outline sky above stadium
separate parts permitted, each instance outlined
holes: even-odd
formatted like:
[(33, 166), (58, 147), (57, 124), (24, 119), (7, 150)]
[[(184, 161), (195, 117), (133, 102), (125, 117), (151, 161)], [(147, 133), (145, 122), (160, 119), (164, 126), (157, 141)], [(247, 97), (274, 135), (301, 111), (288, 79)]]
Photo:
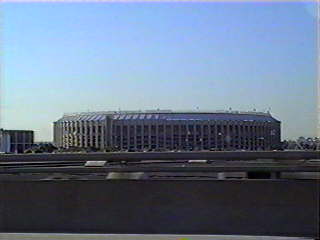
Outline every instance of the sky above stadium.
[(9, 129), (31, 129), (35, 131), (37, 141), (52, 141), (52, 122), (61, 117), (62, 113), (111, 110), (167, 109), (178, 110), (218, 110), (222, 109), (267, 111), (270, 107), (273, 116), (282, 122), (282, 138), (296, 138), (300, 136), (315, 136), (316, 122), (316, 3), (297, 2), (293, 3), (173, 3), (3, 3), (1, 7), (2, 14), (1, 51), (1, 127)]

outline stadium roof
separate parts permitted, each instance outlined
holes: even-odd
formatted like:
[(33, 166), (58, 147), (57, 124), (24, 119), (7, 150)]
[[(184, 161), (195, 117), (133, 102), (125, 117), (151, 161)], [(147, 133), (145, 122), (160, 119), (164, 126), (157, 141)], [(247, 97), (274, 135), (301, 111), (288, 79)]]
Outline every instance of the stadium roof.
[(65, 115), (57, 122), (66, 121), (104, 121), (109, 117), (115, 120), (142, 120), (146, 121), (151, 120), (167, 120), (169, 121), (196, 120), (204, 121), (217, 120), (249, 121), (279, 122), (268, 113), (248, 112), (235, 112), (237, 111), (229, 112), (179, 112), (167, 111), (163, 112), (155, 111), (154, 112), (148, 111), (143, 112), (139, 111), (133, 111), (127, 112), (104, 112), (78, 113)]

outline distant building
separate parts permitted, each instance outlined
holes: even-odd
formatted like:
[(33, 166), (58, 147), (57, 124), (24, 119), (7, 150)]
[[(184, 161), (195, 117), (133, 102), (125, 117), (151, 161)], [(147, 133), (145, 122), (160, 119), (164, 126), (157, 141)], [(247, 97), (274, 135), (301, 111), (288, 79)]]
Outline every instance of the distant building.
[(58, 147), (62, 148), (79, 147), (93, 147), (100, 149), (111, 148), (117, 150), (203, 150), (235, 150), (239, 149), (252, 150), (267, 150), (279, 148), (281, 144), (280, 139), (280, 122), (274, 118), (268, 113), (246, 112), (231, 111), (225, 112), (183, 112), (161, 111), (143, 111), (80, 113), (65, 115), (60, 119), (54, 123), (54, 144)]
[(34, 132), (29, 130), (8, 130), (0, 129), (0, 152), (13, 153), (23, 153), (24, 151), (32, 146), (34, 142)]

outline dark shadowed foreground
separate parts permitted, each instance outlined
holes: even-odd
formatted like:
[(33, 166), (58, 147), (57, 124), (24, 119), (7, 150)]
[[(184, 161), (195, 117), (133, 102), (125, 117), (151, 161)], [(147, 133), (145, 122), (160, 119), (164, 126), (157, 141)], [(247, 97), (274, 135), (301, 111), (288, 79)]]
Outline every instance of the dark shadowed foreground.
[(0, 231), (5, 232), (107, 233), (130, 234), (209, 234), (309, 237), (318, 237), (318, 180), (280, 180), (231, 180), (225, 181), (213, 180), (209, 181), (189, 180), (164, 180), (160, 181), (126, 180), (101, 181), (97, 180), (83, 181), (79, 180), (57, 181), (2, 181), (0, 187), (1, 204)]
[(13, 240), (303, 240), (308, 238), (301, 238), (279, 237), (253, 236), (227, 236), (219, 235), (211, 236), (207, 235), (203, 236), (199, 235), (137, 235), (131, 235), (117, 234), (119, 235), (111, 234), (44, 234), (30, 234), (19, 233), (21, 234), (13, 233), (0, 233), (0, 239)]

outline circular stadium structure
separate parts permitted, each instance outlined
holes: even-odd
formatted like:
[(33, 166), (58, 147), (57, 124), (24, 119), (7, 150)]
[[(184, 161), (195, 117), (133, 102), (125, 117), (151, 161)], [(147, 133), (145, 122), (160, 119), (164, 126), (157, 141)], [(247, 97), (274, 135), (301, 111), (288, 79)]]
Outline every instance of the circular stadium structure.
[(228, 111), (210, 112), (204, 112), (157, 110), (155, 111), (119, 111), (80, 113), (66, 114), (54, 123), (54, 142), (57, 147), (62, 148), (69, 148), (73, 147), (82, 148), (93, 148), (103, 150), (107, 149), (118, 151), (147, 151), (186, 150), (265, 150), (278, 149), (280, 146), (280, 128), (281, 122), (270, 115), (270, 113)]

